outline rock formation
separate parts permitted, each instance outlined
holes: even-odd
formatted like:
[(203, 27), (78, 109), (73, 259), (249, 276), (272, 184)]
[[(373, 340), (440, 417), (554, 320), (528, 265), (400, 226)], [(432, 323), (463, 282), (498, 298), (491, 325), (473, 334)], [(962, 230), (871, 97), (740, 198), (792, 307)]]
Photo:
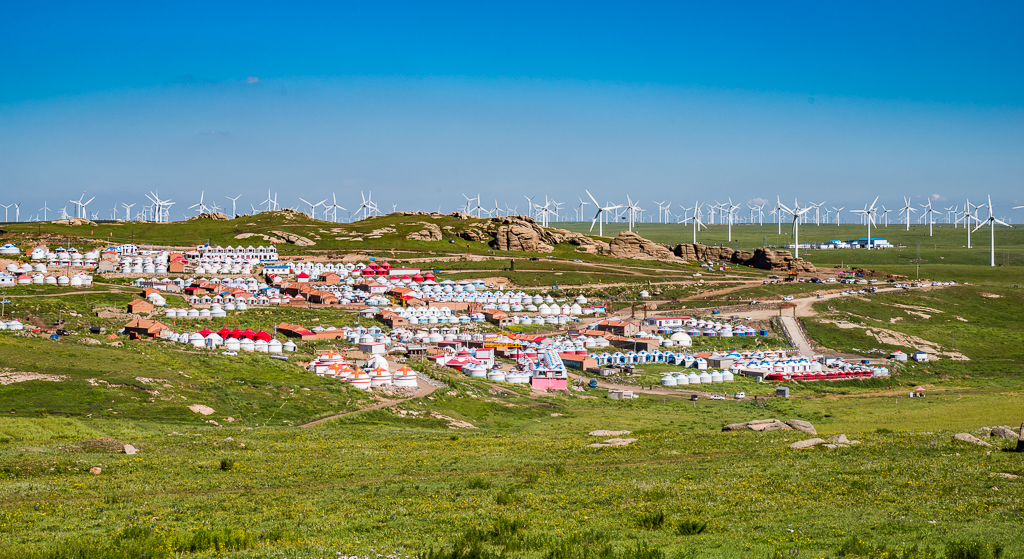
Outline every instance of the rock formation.
[(422, 225), (423, 229), (409, 234), (406, 238), (409, 240), (426, 241), (439, 241), (443, 239), (443, 235), (440, 227), (434, 224), (423, 222), (419, 222), (411, 225)]
[(609, 243), (608, 254), (613, 257), (646, 260), (661, 260), (674, 259), (675, 256), (671, 250), (664, 245), (646, 239), (631, 231), (623, 231)]
[(56, 220), (52, 222), (53, 224), (74, 225), (91, 225), (95, 227), (96, 223), (90, 220), (83, 218), (71, 218), (67, 219)]
[(221, 212), (205, 212), (187, 219), (190, 221), (203, 219), (207, 219), (219, 221), (226, 221), (231, 219), (225, 214)]
[(753, 252), (736, 250), (728, 247), (714, 246), (707, 246), (699, 244), (679, 244), (672, 251), (675, 256), (688, 260), (694, 260), (702, 262), (724, 262), (750, 266), (761, 269), (784, 272), (792, 271), (814, 273), (816, 270), (813, 264), (792, 256), (791, 252), (786, 250), (774, 250), (766, 248), (758, 248)]

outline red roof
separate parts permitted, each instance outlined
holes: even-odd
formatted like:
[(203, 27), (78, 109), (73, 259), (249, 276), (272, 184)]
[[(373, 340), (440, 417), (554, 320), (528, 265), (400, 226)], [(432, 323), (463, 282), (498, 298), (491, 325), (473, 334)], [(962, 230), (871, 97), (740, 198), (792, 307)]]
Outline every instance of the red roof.
[(256, 334), (256, 333), (249, 329), (245, 330), (247, 331), (241, 332), (241, 336), (245, 337), (246, 338), (253, 339)]
[(237, 339), (242, 337), (243, 334), (241, 330), (237, 328), (236, 328), (230, 332), (230, 337), (235, 338)]
[(212, 331), (206, 328), (205, 328), (200, 331), (199, 330), (199, 334), (205, 337), (212, 333)]
[(225, 339), (230, 338), (232, 331), (226, 328), (222, 328), (219, 332), (218, 330), (218, 335)]
[(308, 279), (310, 276), (304, 272), (300, 272), (296, 277), (302, 279)]
[(255, 334), (255, 339), (257, 340), (261, 340), (269, 342), (272, 338), (270, 334), (262, 330)]

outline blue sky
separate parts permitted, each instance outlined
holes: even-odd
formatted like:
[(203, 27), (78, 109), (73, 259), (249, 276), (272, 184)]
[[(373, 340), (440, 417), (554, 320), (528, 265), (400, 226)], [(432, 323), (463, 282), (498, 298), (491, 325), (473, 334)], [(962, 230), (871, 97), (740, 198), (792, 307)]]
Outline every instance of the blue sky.
[(153, 188), (179, 201), (176, 219), (201, 191), (216, 197), (243, 195), (239, 204), (260, 203), (273, 188), (287, 206), (336, 194), (347, 208), (369, 189), (384, 209), (453, 209), (466, 193), (524, 209), (523, 193), (574, 202), (586, 187), (603, 202), (631, 193), (655, 210), (649, 200), (773, 199), (777, 195), (850, 208), (880, 195), (890, 208), (905, 195), (952, 205), (969, 193), (991, 192), (997, 205), (1024, 204), (1024, 106), (1024, 9), (1020, 3), (693, 3), (366, 3), (290, 6), (283, 3), (178, 3), (30, 4), (9, 7), (0, 27), (0, 203), (21, 202), (23, 218), (47, 201), (54, 208), (88, 190), (103, 218), (115, 202), (135, 202)]

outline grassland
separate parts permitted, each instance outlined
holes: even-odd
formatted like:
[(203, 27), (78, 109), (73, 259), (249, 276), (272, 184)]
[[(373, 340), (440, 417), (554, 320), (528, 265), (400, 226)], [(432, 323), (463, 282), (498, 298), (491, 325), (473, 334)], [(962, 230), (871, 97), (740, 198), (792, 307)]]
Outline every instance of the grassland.
[[(917, 225), (908, 233), (894, 227), (877, 233), (911, 248), (882, 251), (800, 251), (820, 268), (843, 264), (905, 274), (920, 263), (922, 277), (968, 281), (971, 285), (818, 301), (804, 325), (816, 343), (843, 352), (908, 349), (866, 334), (884, 330), (921, 339), (941, 351), (957, 351), (969, 359), (902, 365), (891, 380), (792, 383), (792, 398), (690, 402), (684, 398), (646, 393), (635, 401), (610, 401), (601, 388), (540, 395), (431, 368), (429, 374), (446, 385), (431, 394), (380, 409), (356, 411), (385, 401), (304, 371), (300, 364), (331, 343), (303, 344), (288, 364), (255, 353), (231, 357), (162, 342), (128, 342), (85, 333), (94, 324), (115, 331), (125, 320), (95, 317), (99, 307), (123, 308), (137, 294), (113, 282), (71, 295), (54, 288), (10, 288), (7, 311), (29, 322), (51, 324), (61, 317), (76, 334), (55, 341), (0, 332), (0, 372), (36, 372), (54, 377), (0, 386), (0, 558), (399, 556), (421, 554), (432, 559), (752, 557), (1024, 557), (1024, 464), (1009, 440), (993, 439), (993, 449), (952, 441), (952, 434), (987, 426), (1020, 424), (1024, 343), (1018, 323), (1024, 301), (1019, 285), (1024, 240), (1019, 229), (997, 230), (997, 243), (1007, 254), (995, 269), (987, 267), (987, 237), (976, 237), (973, 251), (956, 246), (962, 230), (937, 227), (930, 252)], [(199, 221), (167, 225), (102, 223), (92, 228), (40, 225), (4, 226), (4, 238), (18, 239), (30, 234), (173, 244), (238, 244), (235, 235), (286, 230), (314, 238), (319, 255), (353, 252), (415, 262), (452, 278), (504, 276), (541, 292), (598, 297), (615, 308), (631, 307), (641, 289), (649, 290), (661, 309), (705, 309), (833, 289), (831, 285), (792, 283), (763, 286), (764, 270), (710, 272), (688, 264), (617, 260), (559, 245), (552, 254), (492, 253), (484, 244), (470, 243), (471, 254), (495, 259), (462, 260), (466, 243), (400, 241), (421, 220), (460, 230), (477, 222), (448, 218), (388, 216), (344, 226), (270, 214), (225, 222)], [(177, 328), (272, 328), (275, 323), (351, 325), (357, 316), (331, 309), (265, 308), (208, 321), (178, 322)], [(846, 448), (794, 451), (787, 445), (808, 436), (794, 431), (722, 433), (721, 425), (765, 417), (811, 420), (822, 436), (843, 433), (863, 444)], [(787, 242), (767, 227), (734, 226), (737, 249)], [(637, 441), (625, 447), (590, 448), (592, 429), (629, 430)], [(689, 228), (641, 224), (640, 233), (661, 243), (688, 242)], [(859, 227), (804, 226), (802, 238), (863, 237)], [(698, 339), (699, 348), (730, 348), (783, 342), (776, 338)], [(775, 386), (740, 379), (719, 389), (771, 397)], [(667, 366), (641, 367), (633, 382), (656, 385)], [(725, 227), (714, 226), (699, 239), (708, 244), (725, 243)], [(297, 425), (336, 414), (347, 414), (306, 429)], [(914, 387), (927, 387), (928, 398), (904, 398)], [(126, 442), (141, 449), (134, 457), (115, 451)], [(189, 410), (195, 403), (216, 409), (209, 417)], [(476, 428), (450, 428), (452, 421), (466, 421)], [(384, 226), (397, 231), (369, 238)], [(307, 250), (282, 244), (285, 253)], [(514, 254), (517, 271), (505, 270)]]

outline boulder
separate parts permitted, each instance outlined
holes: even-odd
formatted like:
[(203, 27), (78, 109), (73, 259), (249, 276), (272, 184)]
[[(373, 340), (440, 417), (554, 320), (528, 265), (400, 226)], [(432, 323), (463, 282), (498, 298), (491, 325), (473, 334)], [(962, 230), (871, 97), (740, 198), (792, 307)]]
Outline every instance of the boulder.
[(988, 447), (992, 447), (992, 445), (986, 442), (979, 439), (968, 433), (959, 433), (954, 435), (954, 440), (975, 444), (981, 446)]
[(98, 475), (102, 473), (102, 469), (99, 467), (91, 467), (89, 471), (90, 474)]
[(1004, 426), (997, 426), (992, 429), (989, 433), (989, 437), (996, 437), (1012, 439), (1018, 439), (1018, 433), (1008, 427)]
[(608, 254), (613, 257), (646, 260), (675, 260), (675, 253), (664, 245), (646, 239), (631, 231), (623, 231), (609, 243)]
[(796, 430), (809, 434), (813, 435), (817, 435), (816, 430), (813, 425), (809, 422), (801, 420), (791, 419), (786, 422), (787, 425)]
[(790, 449), (803, 449), (812, 448), (817, 445), (826, 443), (826, 441), (820, 438), (814, 438), (795, 442), (790, 445)]
[(133, 455), (137, 454), (138, 450), (132, 445), (130, 444), (125, 444), (123, 448), (123, 452), (127, 455)]
[(790, 430), (793, 428), (786, 424), (777, 420), (772, 420), (772, 421), (756, 423), (749, 425), (748, 429), (761, 432), (777, 430)]
[(443, 235), (439, 226), (435, 224), (423, 222), (420, 222), (413, 225), (422, 225), (423, 229), (409, 234), (406, 238), (409, 240), (424, 241), (439, 241), (443, 239)]
[(612, 430), (596, 430), (589, 433), (589, 436), (593, 436), (602, 437), (609, 436), (613, 437), (615, 436), (631, 434), (631, 431), (625, 430), (620, 430), (616, 431)]

